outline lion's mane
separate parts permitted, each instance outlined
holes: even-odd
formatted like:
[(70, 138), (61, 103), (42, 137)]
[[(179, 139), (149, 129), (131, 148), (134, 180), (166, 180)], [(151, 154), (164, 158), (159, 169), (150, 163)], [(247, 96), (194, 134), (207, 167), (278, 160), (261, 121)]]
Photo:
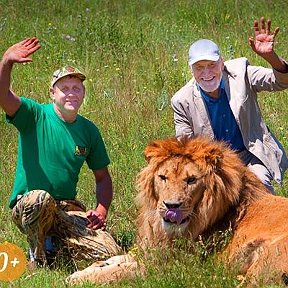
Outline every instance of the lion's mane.
[[(262, 183), (257, 179), (255, 175), (246, 168), (236, 154), (227, 147), (224, 143), (220, 142), (212, 141), (202, 137), (199, 137), (192, 140), (185, 139), (179, 140), (175, 138), (154, 141), (146, 147), (144, 154), (148, 164), (138, 175), (137, 180), (137, 185), (138, 193), (136, 197), (136, 203), (139, 208), (139, 212), (137, 222), (138, 236), (141, 246), (156, 246), (169, 244), (175, 237), (175, 233), (168, 234), (163, 230), (162, 219), (159, 215), (157, 208), (160, 193), (154, 185), (158, 168), (166, 165), (168, 159), (181, 159), (180, 165), (186, 163), (187, 160), (195, 163), (204, 175), (202, 181), (206, 185), (199, 200), (193, 208), (193, 216), (186, 230), (181, 233), (195, 240), (199, 235), (204, 233), (227, 214), (233, 212), (230, 216), (230, 224), (233, 217), (235, 226), (237, 218), (245, 208), (245, 204), (260, 198), (267, 193)], [(191, 170), (191, 175), (195, 172)]]

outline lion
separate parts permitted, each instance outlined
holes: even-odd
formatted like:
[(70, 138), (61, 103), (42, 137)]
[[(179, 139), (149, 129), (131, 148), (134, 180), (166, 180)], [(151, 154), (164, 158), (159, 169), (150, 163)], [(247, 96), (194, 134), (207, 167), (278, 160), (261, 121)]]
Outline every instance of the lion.
[[(136, 196), (136, 203), (138, 207), (137, 228), (137, 243), (144, 251), (151, 247), (168, 247), (172, 245), (174, 240), (180, 238), (186, 238), (193, 247), (199, 238), (203, 236), (208, 237), (220, 230), (230, 229), (231, 237), (228, 244), (220, 253), (220, 257), (227, 265), (237, 267), (239, 275), (248, 283), (253, 285), (274, 283), (275, 284), (287, 284), (288, 274), (288, 199), (271, 194), (257, 177), (241, 161), (236, 152), (232, 151), (224, 142), (210, 140), (203, 137), (196, 137), (192, 139), (180, 139), (172, 138), (154, 141), (147, 146), (144, 153), (148, 165), (142, 169), (138, 175), (136, 185), (138, 192)], [(82, 271), (76, 272), (67, 278), (67, 282), (71, 284), (87, 281), (105, 283), (135, 276), (139, 271), (143, 274), (143, 266), (133, 257), (129, 254), (114, 257), (110, 260), (95, 263)]]

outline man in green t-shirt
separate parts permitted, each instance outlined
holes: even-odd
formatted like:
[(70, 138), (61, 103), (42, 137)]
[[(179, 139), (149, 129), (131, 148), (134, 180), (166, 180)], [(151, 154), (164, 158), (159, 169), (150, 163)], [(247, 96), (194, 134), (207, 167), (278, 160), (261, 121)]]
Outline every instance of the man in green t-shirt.
[(39, 49), (40, 45), (37, 38), (33, 37), (24, 40), (8, 48), (4, 54), (0, 63), (0, 105), (6, 113), (7, 121), (16, 127), (19, 132), (18, 141), (18, 152), (16, 173), (13, 191), (10, 198), (9, 206), (13, 209), (12, 218), (21, 231), (27, 235), (32, 259), (45, 260), (47, 249), (44, 242), (48, 235), (59, 226), (59, 210), (65, 211), (78, 210), (86, 211), (84, 205), (75, 199), (76, 195), (76, 188), (81, 167), (85, 161), (95, 176), (97, 205), (86, 213), (86, 229), (91, 230), (104, 229), (106, 225), (106, 218), (113, 194), (111, 178), (107, 167), (110, 162), (99, 130), (92, 122), (77, 113), (84, 99), (85, 89), (83, 82), (87, 77), (77, 69), (70, 66), (62, 68), (54, 72), (51, 83), (50, 93), (53, 103), (41, 104), (33, 100), (17, 96), (10, 88), (13, 64), (33, 61), (29, 56)]

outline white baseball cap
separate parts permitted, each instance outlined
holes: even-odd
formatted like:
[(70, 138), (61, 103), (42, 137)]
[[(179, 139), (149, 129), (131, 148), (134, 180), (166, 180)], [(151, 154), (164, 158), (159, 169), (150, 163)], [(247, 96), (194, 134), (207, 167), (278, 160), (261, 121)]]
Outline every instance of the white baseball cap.
[(219, 48), (213, 41), (206, 39), (200, 39), (192, 44), (189, 49), (188, 62), (189, 66), (190, 66), (199, 61), (203, 60), (218, 61), (220, 57), (220, 52)]

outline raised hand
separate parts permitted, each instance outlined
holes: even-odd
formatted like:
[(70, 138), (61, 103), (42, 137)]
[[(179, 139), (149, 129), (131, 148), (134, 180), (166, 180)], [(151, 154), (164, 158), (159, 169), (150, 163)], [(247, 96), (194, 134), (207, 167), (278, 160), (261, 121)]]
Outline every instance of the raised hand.
[(253, 37), (249, 37), (249, 45), (251, 46), (252, 50), (261, 56), (263, 56), (266, 54), (272, 53), (274, 48), (275, 38), (279, 31), (279, 27), (275, 27), (277, 28), (272, 33), (271, 30), (271, 20), (269, 19), (267, 20), (267, 24), (264, 17), (260, 17), (260, 28), (257, 20), (254, 21), (254, 31), (255, 35), (253, 39)]
[(41, 47), (37, 38), (35, 37), (30, 37), (20, 42), (15, 44), (7, 49), (2, 58), (9, 62), (14, 63), (18, 63), (31, 62), (32, 60), (29, 56), (39, 49)]

